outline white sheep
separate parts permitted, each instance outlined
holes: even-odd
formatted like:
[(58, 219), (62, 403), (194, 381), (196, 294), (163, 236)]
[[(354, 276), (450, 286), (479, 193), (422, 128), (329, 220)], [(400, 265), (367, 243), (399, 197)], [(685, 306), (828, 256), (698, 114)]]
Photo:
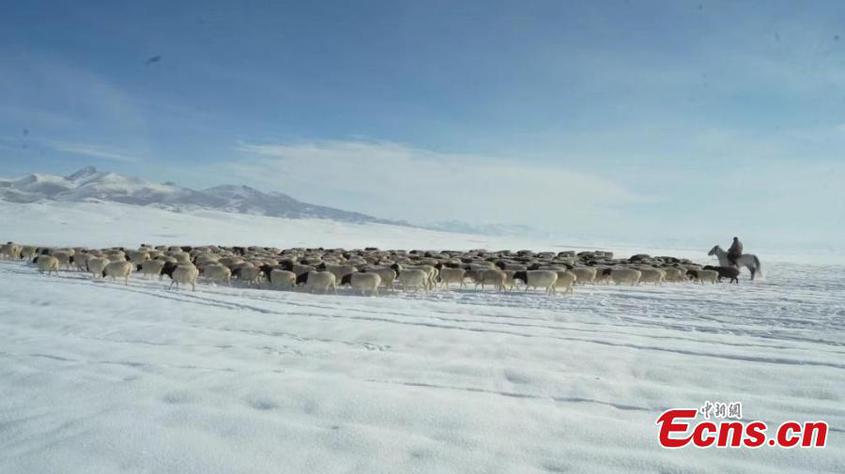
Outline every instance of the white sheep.
[(664, 274), (664, 281), (669, 282), (677, 282), (684, 281), (684, 272), (682, 269), (675, 267), (667, 267), (663, 268)]
[(334, 274), (328, 271), (311, 271), (297, 277), (297, 283), (304, 283), (306, 291), (311, 292), (320, 291), (327, 294), (330, 289), (336, 294), (337, 280)]
[(429, 287), (429, 273), (421, 269), (400, 269), (398, 277), (402, 289), (405, 291), (412, 289), (416, 291), (422, 288), (425, 292)]
[(58, 274), (59, 266), (59, 260), (53, 256), (45, 255), (41, 255), (36, 258), (36, 262), (40, 273), (46, 272), (48, 276), (52, 273)]
[(337, 281), (342, 280), (344, 276), (357, 272), (357, 268), (351, 265), (334, 264), (324, 263), (316, 268), (319, 270), (324, 271), (328, 271), (334, 274)]
[(370, 267), (365, 270), (370, 273), (377, 273), (380, 277), (381, 282), (381, 286), (388, 289), (392, 289), (395, 281), (397, 277), (397, 272), (393, 268), (387, 267)]
[(573, 267), (570, 271), (575, 274), (577, 278), (575, 283), (580, 285), (594, 282), (596, 278), (597, 271), (596, 267)]
[(105, 257), (93, 256), (88, 257), (86, 262), (87, 270), (91, 273), (93, 278), (96, 279), (104, 276), (103, 273), (107, 265), (111, 262)]
[(73, 256), (73, 251), (69, 250), (58, 250), (51, 252), (52, 256), (58, 259), (60, 268), (70, 269), (72, 256)]
[(295, 288), (297, 275), (293, 272), (275, 268), (270, 273), (270, 283), (272, 287), (286, 289)]
[(579, 277), (574, 271), (570, 270), (557, 271), (558, 276), (557, 280), (555, 284), (555, 289), (561, 289), (569, 293), (574, 294), (574, 285), (578, 281)]
[(89, 254), (80, 252), (74, 255), (73, 259), (73, 263), (77, 270), (81, 272), (88, 272), (87, 260), (92, 257)]
[(127, 286), (128, 284), (128, 280), (130, 275), (135, 267), (129, 261), (123, 260), (125, 261), (113, 261), (107, 264), (104, 269), (103, 274), (104, 277), (109, 277), (113, 280), (119, 278), (123, 278)]
[(236, 270), (232, 272), (239, 280), (244, 282), (248, 285), (259, 285), (263, 276), (263, 273), (260, 268), (256, 267), (251, 264), (244, 264), (236, 268)]
[(117, 262), (126, 261), (126, 255), (124, 251), (118, 250), (110, 250), (106, 252), (105, 251), (104, 256), (111, 262)]
[(661, 269), (650, 267), (642, 267), (638, 269), (641, 273), (639, 283), (653, 283), (656, 285), (663, 283), (665, 279), (665, 272)]
[(236, 268), (236, 266), (245, 262), (242, 258), (234, 256), (227, 256), (219, 259), (218, 263), (220, 263), (232, 269)]
[(687, 273), (693, 280), (703, 284), (707, 282), (714, 284), (718, 282), (719, 275), (718, 271), (714, 270), (702, 270), (690, 269)]
[(21, 259), (32, 260), (37, 254), (37, 248), (33, 246), (24, 245), (26, 246), (21, 246), (20, 257)]
[(136, 265), (140, 265), (147, 261), (151, 260), (149, 253), (144, 251), (136, 251), (134, 252), (129, 252), (128, 257), (129, 255), (129, 261)]
[(147, 260), (141, 263), (141, 274), (146, 278), (158, 276), (161, 281), (162, 277), (162, 270), (165, 264), (165, 261), (161, 259), (156, 259), (152, 260)]
[(177, 287), (182, 284), (190, 284), (194, 292), (196, 288), (196, 283), (199, 273), (197, 267), (192, 264), (180, 264), (173, 270), (172, 277), (172, 281), (169, 288), (172, 288), (175, 284)]
[(482, 291), (486, 285), (491, 283), (497, 291), (505, 291), (508, 287), (507, 281), (509, 277), (507, 273), (497, 268), (486, 268), (484, 269), (468, 271), (476, 284), (476, 289), (480, 284)]
[(210, 263), (202, 266), (202, 276), (213, 283), (225, 283), (231, 286), (232, 271), (227, 266), (217, 263)]
[(311, 271), (315, 271), (316, 267), (311, 265), (293, 264), (291, 269), (298, 277)]
[(594, 283), (599, 284), (609, 284), (611, 281), (611, 275), (612, 267), (596, 267), (596, 275), (594, 279)]
[(381, 283), (381, 279), (379, 275), (375, 273), (357, 272), (345, 276), (341, 281), (341, 284), (349, 283), (352, 288), (360, 291), (363, 296), (368, 292), (373, 296), (378, 296), (378, 288)]
[(451, 282), (452, 283), (458, 283), (460, 288), (463, 289), (464, 285), (464, 279), (466, 271), (464, 269), (460, 268), (442, 267), (439, 276), (443, 287), (448, 289)]
[(202, 253), (196, 256), (195, 261), (196, 265), (201, 266), (208, 265), (214, 263), (218, 263), (218, 257), (212, 254), (206, 253)]
[(9, 259), (21, 259), (22, 246), (17, 244), (11, 243), (7, 243), (0, 246), (0, 258)]
[(514, 273), (513, 280), (521, 280), (525, 285), (525, 291), (531, 288), (543, 288), (547, 294), (555, 294), (555, 287), (558, 277), (558, 272), (553, 270), (530, 270), (528, 271), (519, 271)]
[(402, 265), (397, 263), (391, 267), (399, 273), (405, 270), (421, 270), (425, 272), (427, 277), (425, 284), (425, 289), (428, 290), (435, 288), (438, 271), (434, 266), (426, 264), (412, 265)]
[(611, 281), (618, 285), (623, 284), (637, 285), (639, 282), (642, 275), (640, 271), (632, 268), (611, 268), (605, 271), (609, 271), (610, 281)]

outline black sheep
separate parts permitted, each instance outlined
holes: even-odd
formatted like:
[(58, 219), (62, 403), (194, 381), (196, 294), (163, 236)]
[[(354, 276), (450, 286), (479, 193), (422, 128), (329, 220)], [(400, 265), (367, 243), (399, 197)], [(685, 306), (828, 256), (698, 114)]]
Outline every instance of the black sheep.
[(705, 270), (714, 270), (718, 272), (720, 282), (722, 278), (730, 278), (729, 282), (738, 284), (739, 269), (735, 267), (731, 266), (713, 266), (709, 265), (702, 268)]
[(305, 272), (297, 276), (296, 280), (296, 284), (299, 285), (306, 284), (308, 280), (308, 277), (310, 272)]
[(259, 268), (263, 274), (264, 274), (267, 281), (269, 282), (270, 280), (270, 275), (273, 270), (278, 267), (266, 264), (262, 264)]
[(169, 276), (172, 281), (173, 277), (173, 273), (174, 271), (178, 265), (177, 263), (167, 261), (164, 265), (162, 269), (160, 274)]

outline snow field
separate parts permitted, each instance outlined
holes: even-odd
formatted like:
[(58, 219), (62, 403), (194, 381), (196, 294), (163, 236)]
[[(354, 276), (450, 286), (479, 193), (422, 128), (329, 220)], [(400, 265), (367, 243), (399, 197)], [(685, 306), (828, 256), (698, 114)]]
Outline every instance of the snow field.
[[(0, 355), (0, 472), (630, 472), (841, 472), (845, 466), (843, 390), (845, 386), (844, 274), (839, 266), (770, 265), (764, 281), (733, 286), (668, 285), (660, 287), (578, 287), (574, 297), (547, 297), (541, 293), (452, 291), (424, 295), (392, 294), (384, 297), (332, 296), (200, 285), (197, 292), (166, 290), (167, 282), (131, 280), (130, 285), (92, 281), (75, 271), (48, 278), (20, 262), (1, 262), (0, 267), (0, 330), (5, 335)], [(745, 417), (776, 424), (789, 419), (829, 421), (831, 428), (827, 449), (664, 450), (658, 447), (655, 420), (665, 408), (700, 406), (705, 400), (742, 401)]]

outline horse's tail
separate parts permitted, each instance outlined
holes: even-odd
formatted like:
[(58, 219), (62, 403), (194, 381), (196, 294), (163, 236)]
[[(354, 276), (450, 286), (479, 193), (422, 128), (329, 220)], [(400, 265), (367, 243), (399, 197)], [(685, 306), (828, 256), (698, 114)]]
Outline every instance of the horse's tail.
[(755, 254), (754, 256), (754, 264), (756, 271), (757, 272), (762, 276), (763, 273), (762, 270), (761, 264), (759, 259)]

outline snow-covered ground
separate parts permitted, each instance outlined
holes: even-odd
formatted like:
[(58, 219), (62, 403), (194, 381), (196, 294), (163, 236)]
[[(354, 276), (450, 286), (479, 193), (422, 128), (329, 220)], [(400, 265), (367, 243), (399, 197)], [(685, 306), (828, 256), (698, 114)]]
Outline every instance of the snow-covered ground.
[[(768, 264), (765, 279), (737, 286), (580, 287), (572, 297), (466, 291), (438, 292), (424, 297), (397, 293), (377, 298), (202, 286), (196, 292), (167, 290), (165, 282), (134, 279), (128, 285), (93, 281), (75, 271), (47, 278), (21, 262), (0, 263), (0, 472), (588, 472), (845, 472), (845, 267), (833, 265)], [(257, 243), (281, 246), (315, 245), (444, 248), (530, 246), (530, 242), (507, 242), (435, 232), (310, 221), (263, 220), (254, 216), (179, 215), (154, 209), (92, 204), (102, 211), (95, 214), (76, 205), (59, 214), (51, 204), (29, 204), (24, 215), (0, 206), (3, 240), (70, 245), (137, 245), (140, 241)], [(742, 401), (744, 417), (776, 424), (787, 419), (829, 421), (831, 429), (825, 449), (660, 449), (655, 420), (665, 408), (700, 406), (705, 400)]]
[(0, 201), (0, 222), (9, 223), (0, 230), (0, 239), (42, 245), (54, 245), (100, 247), (122, 245), (136, 247), (143, 242), (154, 244), (192, 244), (263, 245), (284, 248), (304, 246), (345, 247), (378, 246), (384, 248), (407, 248), (411, 245), (420, 245), (426, 248), (478, 248), (495, 245), (531, 246), (531, 241), (451, 233), (409, 227), (370, 223), (357, 224), (318, 219), (289, 219), (207, 210), (180, 213), (149, 206), (139, 206), (109, 202), (71, 202), (49, 201), (21, 204)]

